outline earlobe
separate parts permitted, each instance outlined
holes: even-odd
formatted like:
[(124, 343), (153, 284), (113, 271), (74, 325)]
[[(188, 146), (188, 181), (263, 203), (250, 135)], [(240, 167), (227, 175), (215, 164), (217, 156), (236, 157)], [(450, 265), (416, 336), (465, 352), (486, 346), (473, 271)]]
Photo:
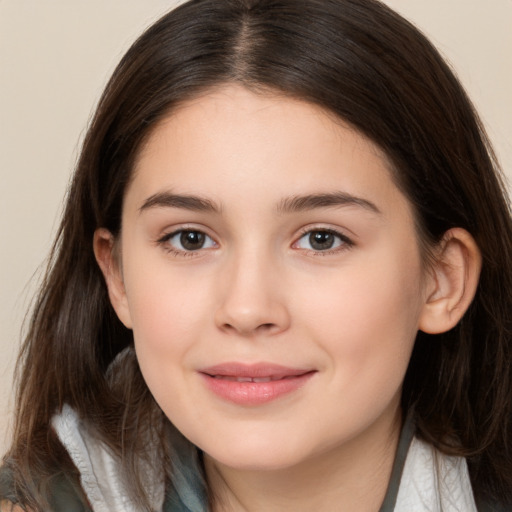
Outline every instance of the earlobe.
[(419, 329), (427, 333), (436, 334), (448, 331), (457, 324), (469, 307), (476, 293), (481, 269), (481, 253), (473, 237), (465, 230), (461, 228), (453, 228), (445, 233), (439, 245), (434, 264), (427, 279), (426, 296), (419, 322)]
[(93, 248), (96, 260), (103, 274), (107, 287), (110, 301), (120, 321), (128, 328), (132, 328), (131, 320), (120, 264), (119, 257), (116, 253), (114, 237), (106, 228), (100, 228), (95, 231), (93, 241)]

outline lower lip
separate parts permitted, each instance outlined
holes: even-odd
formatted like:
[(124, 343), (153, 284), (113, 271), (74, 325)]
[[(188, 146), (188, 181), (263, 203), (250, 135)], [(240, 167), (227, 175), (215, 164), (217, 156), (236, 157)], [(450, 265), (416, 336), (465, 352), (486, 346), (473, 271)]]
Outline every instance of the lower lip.
[(241, 382), (213, 377), (207, 374), (201, 373), (202, 376), (209, 390), (220, 397), (235, 404), (242, 405), (251, 406), (264, 404), (278, 399), (283, 396), (291, 393), (303, 387), (315, 372), (308, 372), (308, 373), (300, 375), (267, 382)]

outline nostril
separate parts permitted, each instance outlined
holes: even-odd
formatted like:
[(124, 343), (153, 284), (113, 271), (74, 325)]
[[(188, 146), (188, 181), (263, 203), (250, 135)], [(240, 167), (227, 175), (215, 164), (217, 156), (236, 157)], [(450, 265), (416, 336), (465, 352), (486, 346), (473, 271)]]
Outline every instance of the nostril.
[(259, 325), (254, 328), (250, 327), (246, 327), (239, 325), (237, 326), (230, 323), (224, 323), (221, 328), (227, 332), (237, 332), (247, 334), (251, 332), (259, 332), (261, 333), (266, 332), (270, 332), (278, 327), (273, 323), (264, 323)]
[(282, 303), (260, 299), (256, 300), (254, 296), (247, 297), (243, 301), (238, 297), (233, 296), (228, 300), (222, 302), (215, 313), (214, 319), (216, 327), (227, 333), (233, 334), (237, 333), (246, 336), (251, 336), (257, 334), (270, 336), (287, 329), (289, 325), (289, 316), (287, 308)]
[(262, 324), (256, 328), (262, 331), (267, 331), (271, 330), (277, 326), (273, 323), (266, 323)]

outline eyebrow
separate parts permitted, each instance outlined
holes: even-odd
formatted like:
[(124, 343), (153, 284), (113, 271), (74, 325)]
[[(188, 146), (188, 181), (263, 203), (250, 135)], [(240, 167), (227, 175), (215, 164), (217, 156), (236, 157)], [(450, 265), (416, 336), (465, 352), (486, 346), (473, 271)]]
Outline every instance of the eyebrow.
[(192, 195), (175, 194), (170, 192), (159, 192), (147, 198), (139, 209), (139, 213), (152, 208), (176, 208), (199, 212), (204, 212), (219, 213), (221, 210), (220, 206), (208, 199)]
[[(292, 196), (284, 199), (280, 201), (277, 207), (277, 213), (290, 213), (306, 211), (315, 209), (342, 206), (356, 206), (378, 214), (382, 213), (378, 207), (373, 203), (365, 199), (343, 192), (334, 192), (332, 193), (319, 193), (306, 195)], [(177, 194), (169, 192), (159, 192), (148, 197), (139, 209), (139, 213), (143, 213), (146, 210), (154, 208), (176, 208), (199, 212), (221, 213), (222, 208), (218, 205), (209, 199), (200, 196)]]
[(321, 193), (299, 196), (293, 196), (282, 200), (277, 207), (278, 213), (288, 213), (299, 212), (316, 209), (340, 206), (356, 206), (381, 215), (379, 208), (372, 202), (345, 192), (334, 192), (332, 193)]

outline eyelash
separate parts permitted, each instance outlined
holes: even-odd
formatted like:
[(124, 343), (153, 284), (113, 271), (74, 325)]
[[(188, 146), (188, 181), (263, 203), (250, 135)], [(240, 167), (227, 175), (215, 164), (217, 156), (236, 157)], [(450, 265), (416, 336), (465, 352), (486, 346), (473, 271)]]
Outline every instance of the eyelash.
[(333, 248), (324, 250), (304, 249), (309, 255), (318, 256), (327, 256), (339, 253), (350, 249), (355, 245), (353, 241), (343, 233), (337, 230), (330, 228), (317, 227), (315, 228), (307, 227), (302, 230), (300, 236), (292, 246), (296, 246), (302, 239), (308, 235), (310, 236), (315, 233), (323, 233), (332, 235), (339, 240), (339, 245)]
[[(199, 229), (189, 228), (183, 227), (166, 234), (157, 240), (157, 244), (162, 246), (168, 253), (176, 257), (194, 257), (199, 255), (202, 250), (211, 248), (217, 245), (213, 239), (203, 231)], [(328, 234), (334, 236), (338, 241), (338, 246), (324, 250), (307, 249), (303, 249), (308, 255), (319, 256), (327, 256), (348, 250), (355, 245), (353, 241), (343, 233), (331, 228), (313, 228), (309, 227), (303, 229), (299, 237), (292, 245), (292, 248), (301, 249), (296, 247), (303, 238), (307, 236), (311, 237), (312, 234), (317, 233)], [(194, 233), (205, 237), (211, 241), (210, 247), (201, 247), (195, 250), (177, 249), (169, 243), (175, 236), (179, 235), (183, 236), (184, 233)]]
[(202, 247), (195, 250), (178, 249), (173, 246), (169, 243), (175, 236), (186, 233), (193, 233), (201, 235), (205, 237), (211, 241), (213, 245), (217, 245), (215, 241), (208, 235), (203, 231), (199, 229), (182, 227), (169, 233), (164, 234), (162, 237), (157, 240), (157, 244), (162, 246), (164, 250), (173, 256), (178, 257), (193, 257), (198, 256), (201, 251), (206, 248)]

